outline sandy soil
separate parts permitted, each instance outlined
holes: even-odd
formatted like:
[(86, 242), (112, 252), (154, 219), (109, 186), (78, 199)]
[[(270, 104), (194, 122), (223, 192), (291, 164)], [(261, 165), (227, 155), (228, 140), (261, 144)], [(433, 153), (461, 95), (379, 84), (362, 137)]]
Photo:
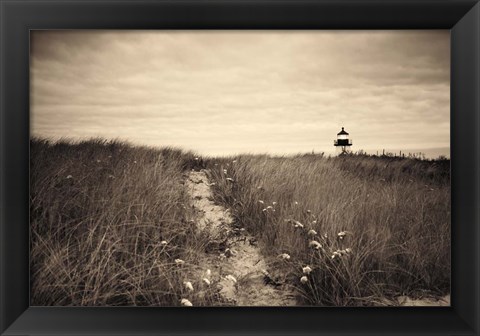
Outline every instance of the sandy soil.
[(426, 306), (424, 307), (431, 306), (439, 306), (446, 307), (450, 306), (450, 295), (446, 295), (446, 296), (438, 298), (430, 297), (426, 297), (418, 299), (415, 299), (408, 296), (399, 296), (394, 299), (384, 299), (377, 303), (376, 306), (396, 306), (415, 307)]
[(450, 306), (450, 295), (447, 295), (439, 299), (429, 298), (417, 299), (413, 299), (407, 296), (403, 296), (397, 297), (397, 302), (398, 302), (400, 306)]
[(211, 269), (213, 277), (221, 277), (218, 288), (223, 301), (237, 306), (293, 306), (297, 304), (293, 292), (284, 284), (267, 284), (265, 273), (268, 269), (268, 265), (260, 252), (260, 248), (256, 239), (241, 228), (235, 226), (232, 217), (227, 209), (214, 203), (209, 180), (205, 171), (191, 171), (186, 182), (186, 186), (191, 196), (192, 204), (197, 214), (196, 222), (199, 230), (206, 231), (211, 240), (207, 246), (205, 254), (201, 259), (201, 269)]

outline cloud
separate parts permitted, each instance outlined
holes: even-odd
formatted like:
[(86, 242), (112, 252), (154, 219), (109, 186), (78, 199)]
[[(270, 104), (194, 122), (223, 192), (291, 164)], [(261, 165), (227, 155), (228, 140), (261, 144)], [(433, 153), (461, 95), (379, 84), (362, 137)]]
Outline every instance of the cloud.
[(128, 139), (134, 142), (158, 146), (174, 145), (208, 154), (227, 154), (241, 151), (254, 152), (290, 153), (310, 151), (333, 151), (332, 141), (342, 125), (353, 135), (356, 149), (402, 148), (406, 151), (417, 148), (449, 147), (449, 62), (449, 31), (153, 31), (34, 31), (31, 42), (31, 107), (32, 131), (34, 135), (56, 138), (68, 136), (83, 138), (93, 136)]

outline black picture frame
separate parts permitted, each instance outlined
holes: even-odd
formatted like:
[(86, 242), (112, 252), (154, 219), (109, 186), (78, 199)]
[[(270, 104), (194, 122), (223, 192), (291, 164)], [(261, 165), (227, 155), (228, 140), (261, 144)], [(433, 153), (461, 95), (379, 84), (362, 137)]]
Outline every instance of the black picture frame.
[[(0, 102), (0, 322), (0, 335), (138, 335), (143, 334), (174, 335), (328, 335), (376, 334), (439, 335), (479, 335), (479, 327), (479, 249), (480, 81), (480, 4), (474, 0), (273, 0), (194, 0), (148, 1), (122, 0), (81, 1), (75, 0), (0, 0), (1, 67)], [(33, 29), (451, 29), (451, 128), (452, 216), (452, 307), (384, 308), (187, 308), (105, 308), (29, 307), (29, 32)]]

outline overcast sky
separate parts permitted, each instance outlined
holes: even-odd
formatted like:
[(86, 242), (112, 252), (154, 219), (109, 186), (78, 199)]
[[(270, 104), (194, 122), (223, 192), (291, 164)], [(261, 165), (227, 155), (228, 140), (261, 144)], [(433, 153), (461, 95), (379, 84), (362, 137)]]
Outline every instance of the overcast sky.
[(124, 139), (134, 143), (158, 146), (175, 146), (210, 155), (234, 154), (244, 152), (285, 154), (316, 151), (332, 152), (335, 135), (343, 125), (353, 140), (353, 150), (382, 150), (422, 151), (448, 155), (450, 139), (450, 52), (449, 31), (135, 31), (38, 31), (31, 34), (31, 135), (57, 139), (61, 137), (78, 138), (102, 137)]

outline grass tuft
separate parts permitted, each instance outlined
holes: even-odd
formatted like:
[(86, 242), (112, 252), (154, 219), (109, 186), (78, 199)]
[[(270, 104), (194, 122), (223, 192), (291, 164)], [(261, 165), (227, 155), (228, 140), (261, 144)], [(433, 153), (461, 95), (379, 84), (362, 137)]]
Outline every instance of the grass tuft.
[[(232, 214), (237, 222), (262, 240), (266, 246), (264, 253), (272, 259), (271, 268), (285, 277), (296, 287), (302, 304), (337, 306), (352, 306), (372, 305), (386, 297), (405, 295), (442, 295), (450, 292), (450, 187), (449, 160), (423, 160), (412, 158), (378, 157), (362, 155), (348, 155), (334, 158), (308, 154), (291, 157), (275, 157), (252, 155), (244, 155), (208, 162), (213, 182), (216, 201), (232, 209)], [(278, 260), (277, 256), (286, 253), (290, 256), (290, 260)], [(307, 265), (313, 270), (308, 275), (302, 271)], [(235, 183), (230, 183), (228, 178), (234, 179)]]

